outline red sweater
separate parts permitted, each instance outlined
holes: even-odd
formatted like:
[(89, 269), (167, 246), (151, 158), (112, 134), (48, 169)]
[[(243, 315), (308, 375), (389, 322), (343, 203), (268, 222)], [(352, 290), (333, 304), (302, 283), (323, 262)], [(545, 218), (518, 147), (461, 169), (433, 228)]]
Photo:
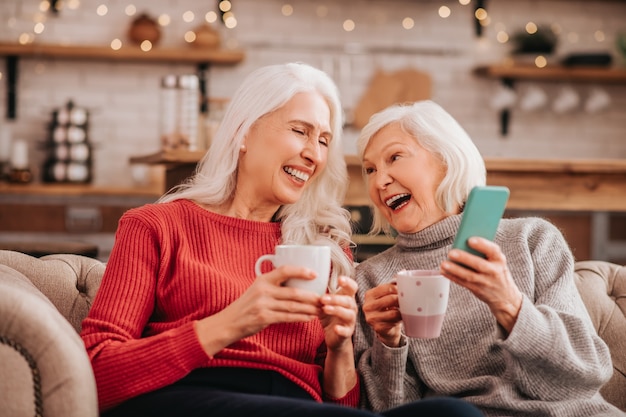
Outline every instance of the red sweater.
[[(198, 367), (244, 367), (277, 371), (311, 394), (318, 401), (322, 401), (322, 367), (325, 355), (324, 332), (319, 320), (303, 323), (281, 323), (272, 325), (257, 334), (234, 343), (211, 358), (202, 349), (194, 329), (195, 321), (219, 312), (239, 297), (255, 279), (254, 264), (259, 255), (272, 253), (280, 238), (280, 224), (250, 221), (219, 215), (205, 210), (187, 199), (169, 203), (148, 205), (130, 210), (120, 220), (115, 243), (100, 287), (88, 316), (83, 322), (81, 335), (91, 360), (97, 384), (100, 409), (105, 410), (130, 398), (174, 383)], [(358, 384), (344, 398), (329, 400), (344, 405), (357, 406), (359, 398)]]

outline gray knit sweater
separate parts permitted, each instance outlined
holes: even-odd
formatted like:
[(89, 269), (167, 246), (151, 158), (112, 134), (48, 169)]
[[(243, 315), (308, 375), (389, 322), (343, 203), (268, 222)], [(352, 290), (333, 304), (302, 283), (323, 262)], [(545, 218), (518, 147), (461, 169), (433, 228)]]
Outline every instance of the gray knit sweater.
[[(476, 405), (488, 416), (557, 416), (561, 417), (624, 416), (622, 412), (603, 400), (597, 389), (611, 377), (612, 366), (608, 348), (596, 334), (574, 282), (573, 257), (560, 231), (547, 221), (538, 218), (502, 219), (495, 239), (506, 256), (513, 279), (524, 295), (522, 306), (515, 326), (508, 336), (498, 324), (487, 306), (466, 289), (453, 283), (441, 336), (436, 339), (408, 339), (402, 335), (401, 347), (389, 348), (379, 341), (360, 313), (354, 339), (359, 371), (362, 377), (362, 407), (381, 411), (425, 397), (438, 396), (452, 396), (462, 398)], [(356, 271), (359, 288), (357, 299), (361, 305), (365, 291), (392, 279), (395, 272), (401, 269), (437, 269), (449, 251), (460, 222), (461, 214), (447, 218), (415, 234), (399, 235), (393, 247), (359, 264)]]

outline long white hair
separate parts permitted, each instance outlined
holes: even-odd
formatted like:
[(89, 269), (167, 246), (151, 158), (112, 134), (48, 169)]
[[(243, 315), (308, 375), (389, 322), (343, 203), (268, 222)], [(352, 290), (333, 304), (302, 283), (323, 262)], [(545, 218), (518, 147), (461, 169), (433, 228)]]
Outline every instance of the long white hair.
[(342, 137), (343, 114), (336, 85), (326, 73), (302, 62), (263, 66), (248, 75), (230, 100), (221, 123), (214, 136), (209, 150), (199, 163), (193, 176), (187, 181), (177, 186), (160, 198), (159, 202), (167, 202), (183, 198), (209, 205), (219, 205), (231, 199), (235, 191), (240, 148), (251, 126), (261, 117), (283, 106), (297, 93), (315, 91), (323, 96), (330, 109), (330, 124), (332, 136), (329, 147), (327, 166), (317, 178), (306, 187), (301, 197), (296, 203), (281, 206), (273, 218), (281, 222), (281, 244), (323, 244), (331, 247), (333, 266), (331, 288), (335, 288), (337, 275), (352, 275), (352, 265), (345, 253), (351, 242), (350, 237), (351, 233), (349, 213), (341, 205), (347, 189), (348, 176), (343, 154)]
[[(486, 184), (486, 170), (483, 158), (471, 138), (456, 120), (439, 105), (429, 99), (408, 104), (401, 104), (393, 105), (373, 115), (366, 126), (362, 130), (357, 141), (357, 151), (361, 161), (366, 148), (372, 137), (385, 126), (396, 122), (400, 124), (401, 129), (413, 137), (418, 144), (440, 159), (447, 170), (444, 178), (437, 188), (435, 197), (439, 208), (448, 213), (453, 213), (456, 207), (463, 207), (471, 189), (475, 186)], [(391, 232), (391, 227), (379, 210), (374, 206), (373, 220), (370, 233)]]

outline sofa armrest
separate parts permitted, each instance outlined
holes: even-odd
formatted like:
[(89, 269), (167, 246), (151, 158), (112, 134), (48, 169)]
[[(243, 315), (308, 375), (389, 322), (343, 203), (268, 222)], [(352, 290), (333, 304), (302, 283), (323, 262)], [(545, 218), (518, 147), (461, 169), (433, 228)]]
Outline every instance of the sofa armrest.
[(59, 254), (49, 255), (39, 258), (18, 252), (6, 250), (0, 250), (0, 264), (8, 266), (26, 276), (54, 305), (61, 314), (70, 322), (77, 332), (80, 332), (82, 320), (86, 317), (101, 281), (105, 268), (105, 264), (98, 260), (80, 255), (68, 254)]
[(581, 261), (576, 263), (576, 284), (598, 334), (608, 346), (611, 354), (614, 370), (611, 380), (600, 390), (606, 399), (624, 411), (626, 411), (626, 292), (626, 267), (624, 266), (602, 261)]
[[(4, 265), (0, 265), (0, 376), (0, 407), (3, 415), (21, 416), (44, 415), (48, 417), (62, 416), (67, 417), (83, 417), (98, 416), (96, 385), (92, 369), (82, 341), (76, 331), (47, 298), (21, 273)], [(36, 414), (37, 410), (43, 414)]]

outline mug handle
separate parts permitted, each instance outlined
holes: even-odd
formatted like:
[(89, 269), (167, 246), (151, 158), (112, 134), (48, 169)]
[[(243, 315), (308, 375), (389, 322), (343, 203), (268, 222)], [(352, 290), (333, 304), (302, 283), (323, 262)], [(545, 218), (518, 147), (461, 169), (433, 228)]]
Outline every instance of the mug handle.
[(271, 254), (267, 254), (260, 257), (259, 257), (255, 263), (255, 272), (256, 276), (262, 275), (261, 268), (262, 263), (266, 261), (267, 261), (271, 262), (274, 266), (274, 259), (275, 255)]

